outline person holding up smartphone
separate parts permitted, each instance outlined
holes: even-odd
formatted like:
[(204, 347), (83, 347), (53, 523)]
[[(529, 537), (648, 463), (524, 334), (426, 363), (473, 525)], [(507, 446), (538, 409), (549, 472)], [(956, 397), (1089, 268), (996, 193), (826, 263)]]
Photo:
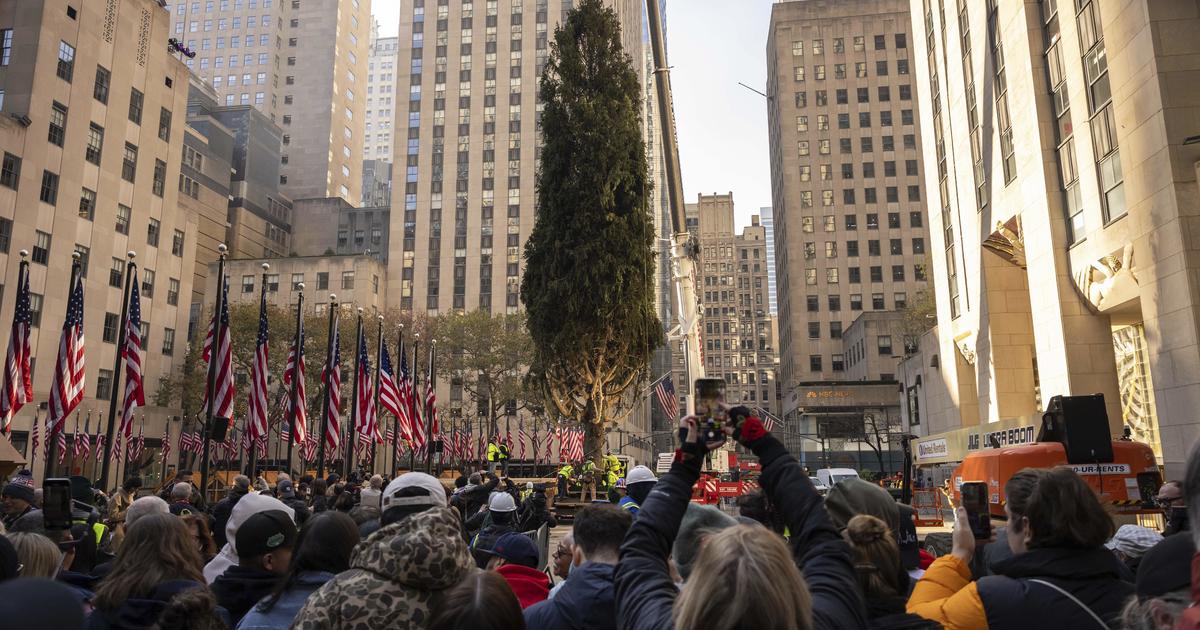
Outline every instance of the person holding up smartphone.
[[(808, 628), (850, 630), (867, 627), (864, 606), (847, 545), (834, 529), (822, 506), (822, 500), (797, 461), (747, 408), (717, 404), (724, 421), (717, 439), (705, 440), (701, 417), (689, 416), (679, 419), (680, 444), (669, 472), (661, 477), (642, 505), (638, 517), (624, 540), (615, 579), (619, 627), (639, 629), (663, 628), (721, 630), (737, 628)], [(738, 525), (707, 536), (681, 591), (670, 575), (669, 556), (706, 454), (724, 443), (729, 436), (757, 455), (762, 464), (761, 485), (792, 534), (790, 551), (782, 537), (758, 525)]]

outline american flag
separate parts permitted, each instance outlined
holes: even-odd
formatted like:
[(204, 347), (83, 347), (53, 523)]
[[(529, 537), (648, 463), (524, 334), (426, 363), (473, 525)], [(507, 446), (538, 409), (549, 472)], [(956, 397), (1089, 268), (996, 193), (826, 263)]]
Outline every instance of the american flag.
[(315, 461), (318, 447), (318, 444), (316, 436), (311, 436), (304, 444), (303, 449), (303, 457), (305, 461), (311, 462)]
[(105, 448), (106, 438), (104, 434), (98, 432), (96, 438), (94, 450), (95, 456), (95, 460), (97, 463), (101, 463), (105, 455)]
[(385, 433), (385, 442), (389, 444), (395, 445), (395, 434), (394, 430), (392, 426), (387, 426)]
[(333, 326), (332, 351), (324, 368), (322, 377), (326, 386), (328, 402), (328, 414), (326, 418), (325, 440), (327, 449), (336, 452), (340, 443), (340, 388), (341, 384), (340, 365), (340, 343), (336, 310), (335, 309)]
[(90, 411), (87, 417), (86, 416), (84, 431), (81, 437), (80, 452), (81, 457), (84, 461), (90, 456), (92, 448), (92, 444), (90, 432)]
[(122, 461), (123, 452), (122, 447), (122, 440), (123, 436), (119, 433), (114, 435), (113, 442), (109, 447), (109, 454), (110, 458), (114, 463)]
[(144, 416), (143, 421), (139, 428), (139, 432), (136, 440), (131, 440), (128, 445), (129, 449), (129, 462), (135, 462), (140, 459), (145, 447), (144, 432)]
[(361, 333), (357, 353), (356, 369), (357, 373), (357, 384), (355, 416), (355, 432), (369, 442), (374, 441), (378, 433), (377, 421), (375, 409), (372, 377), (366, 343), (366, 335)]
[(32, 433), (30, 454), (29, 457), (31, 462), (36, 459), (38, 449), (40, 442), (40, 437), (39, 433), (40, 429), (40, 423), (35, 415), (35, 417), (32, 423)]
[(64, 463), (66, 456), (67, 447), (65, 431), (65, 425), (57, 434), (58, 465)]
[[(381, 348), (379, 374), (379, 401), (382, 409), (393, 414), (402, 426), (407, 423), (407, 412), (401, 408), (401, 393), (396, 381), (393, 369), (385, 343)], [(395, 436), (387, 440), (391, 443)], [(394, 432), (389, 428), (389, 433)]]
[(440, 439), (440, 431), (438, 421), (438, 416), (436, 406), (435, 383), (434, 356), (435, 352), (431, 344), (428, 377), (426, 383), (426, 397), (427, 421), (429, 424), (429, 434), (433, 440)]
[(180, 432), (179, 441), (179, 449), (181, 453), (188, 452), (196, 452), (193, 440), (194, 438), (194, 434), (185, 430)]
[(413, 386), (407, 358), (407, 352), (402, 345), (400, 349), (400, 371), (397, 386), (400, 413), (398, 417), (401, 436), (411, 449), (415, 440), (415, 434), (414, 427), (415, 421), (413, 413)]
[(777, 418), (771, 413), (760, 407), (756, 407), (755, 411), (764, 422), (763, 422), (765, 429), (769, 432), (773, 432), (778, 423)]
[(519, 445), (519, 450), (518, 459), (525, 459), (526, 455), (526, 443), (528, 436), (526, 432), (522, 421), (519, 421), (518, 435)]
[(533, 455), (534, 463), (538, 463), (539, 459), (539, 454), (538, 449), (539, 445), (538, 438), (537, 421), (535, 418), (532, 423), (532, 438), (531, 442), (533, 449)]
[(248, 403), (247, 431), (253, 439), (257, 440), (266, 436), (268, 429), (267, 391), (268, 369), (268, 348), (269, 338), (265, 284), (260, 297), (260, 306), (254, 360), (251, 367), (250, 392)]
[(170, 433), (169, 422), (164, 425), (164, 433), (160, 443), (161, 455), (161, 460), (164, 464), (167, 460), (171, 451)]
[[(552, 431), (548, 428), (547, 434), (545, 456), (545, 460), (549, 463), (554, 461), (553, 456), (553, 444), (554, 436)], [(561, 449), (560, 454), (561, 456)]]
[[(301, 320), (301, 328), (298, 334), (300, 340), (299, 349), (298, 376), (295, 386), (295, 409), (292, 409), (292, 402), (289, 398), (288, 406), (290, 419), (289, 424), (289, 431), (291, 439), (297, 444), (303, 444), (307, 441), (306, 428), (307, 420), (306, 407), (305, 376), (304, 337), (303, 324)], [(297, 369), (297, 348), (294, 339), (289, 353), (283, 377), (283, 384), (290, 391), (293, 377)], [(294, 425), (295, 431), (290, 430)]]
[(671, 418), (675, 418), (679, 412), (679, 408), (678, 399), (669, 373), (660, 380), (654, 389), (656, 395), (665, 415)]
[(84, 300), (83, 279), (78, 277), (69, 299), (55, 367), (50, 388), (49, 414), (47, 418), (47, 437), (57, 435), (60, 449), (60, 457), (65, 449), (65, 437), (63, 433), (66, 418), (77, 406), (84, 396), (85, 382), (85, 349), (83, 319)]
[(414, 369), (412, 374), (408, 373), (407, 366), (402, 362), (402, 369), (405, 373), (405, 382), (402, 386), (402, 391), (406, 395), (410, 405), (411, 411), (412, 443), (410, 447), (417, 451), (424, 451), (427, 440), (427, 434), (422, 415), (423, 411), (417, 400), (417, 387), (415, 383), (415, 375), (418, 359), (414, 349)]
[(79, 415), (77, 412), (72, 441), (72, 447), (73, 455), (76, 459), (80, 456), (82, 448), (79, 429)]
[[(213, 315), (204, 344), (202, 356), (204, 361), (212, 363), (213, 336), (219, 332), (220, 346), (216, 351), (214, 380), (213, 382), (215, 406), (212, 414), (214, 418), (232, 419), (235, 394), (234, 378), (232, 362), (232, 343), (229, 325), (228, 298), (228, 277), (223, 277), (222, 282), (222, 307), (220, 312)], [(203, 413), (208, 413), (208, 401), (206, 400), (202, 408)]]
[(584, 431), (580, 430), (578, 431), (571, 431), (569, 436), (570, 442), (570, 458), (575, 461), (582, 460), (584, 456)]
[(31, 316), (28, 263), (22, 262), (19, 271), (23, 276), (19, 283), (12, 326), (5, 364), (5, 377), (0, 386), (0, 419), (3, 423), (3, 432), (7, 434), (11, 431), (11, 421), (16, 412), (32, 398), (30, 329), (32, 320)]
[(132, 436), (132, 426), (136, 407), (145, 405), (140, 352), (142, 348), (141, 332), (141, 312), (139, 287), (135, 267), (131, 265), (131, 293), (130, 293), (125, 345), (122, 353), (125, 361), (126, 385), (121, 424), (121, 433), (128, 445)]

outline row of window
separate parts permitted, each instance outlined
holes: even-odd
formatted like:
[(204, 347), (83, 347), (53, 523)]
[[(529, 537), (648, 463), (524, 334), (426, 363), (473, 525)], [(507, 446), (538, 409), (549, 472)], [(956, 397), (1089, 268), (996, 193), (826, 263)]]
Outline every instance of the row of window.
[[(860, 137), (859, 147), (860, 153), (874, 153), (874, 138), (870, 136)], [(852, 138), (838, 138), (839, 153), (845, 155), (854, 153)], [(798, 140), (797, 145), (797, 152), (799, 156), (804, 157), (811, 155), (813, 143), (809, 140)], [(880, 136), (882, 152), (892, 152), (896, 150), (894, 136), (890, 135)], [(816, 141), (818, 155), (831, 155), (831, 139), (820, 139)], [(915, 134), (906, 134), (902, 137), (904, 149), (916, 149)]]
[[(909, 228), (923, 228), (923, 214), (919, 211), (911, 211), (909, 215)], [(844, 215), (844, 229), (848, 231), (858, 231), (858, 214)], [(823, 230), (830, 233), (837, 231), (836, 215), (823, 215)], [(877, 230), (880, 226), (878, 213), (870, 213), (865, 215), (865, 225), (867, 230)], [(886, 215), (888, 229), (901, 229), (900, 212), (891, 212)], [(802, 233), (813, 233), (816, 217), (806, 216), (802, 218)]]
[[(825, 284), (841, 284), (841, 268), (834, 267), (825, 269)], [(892, 265), (891, 270), (891, 282), (906, 282), (906, 267), (902, 265)], [(814, 268), (805, 268), (805, 285), (814, 286), (818, 284), (819, 270)], [(857, 267), (847, 268), (849, 284), (858, 284), (862, 283), (861, 268)], [(913, 268), (913, 280), (918, 281), (927, 281), (927, 270), (923, 264), (915, 264)], [(870, 274), (870, 282), (875, 283), (883, 282), (882, 267), (874, 266), (869, 268)]]
[[(343, 271), (341, 275), (341, 290), (353, 290), (355, 286), (355, 271)], [(247, 274), (242, 276), (242, 293), (254, 293), (257, 275)], [(279, 292), (279, 274), (267, 274), (265, 280), (267, 292)], [(316, 290), (327, 290), (329, 286), (329, 272), (316, 272)], [(305, 273), (291, 273), (291, 284), (292, 290), (299, 290), (299, 284), (305, 283)], [(372, 288), (375, 294), (378, 294), (380, 281), (378, 275), (372, 273)]]
[[(888, 60), (878, 60), (875, 65), (875, 76), (888, 76), (890, 67)], [(856, 78), (869, 78), (867, 62), (855, 62), (854, 69)], [(833, 64), (833, 79), (847, 79), (847, 64)], [(802, 65), (793, 66), (793, 81), (803, 83), (806, 79), (806, 67)], [(813, 65), (813, 80), (826, 80), (826, 68), (825, 64)], [(909, 59), (898, 59), (896, 66), (898, 75), (906, 75), (910, 74)]]
[[(827, 311), (832, 312), (840, 312), (842, 308), (842, 298), (840, 294), (827, 295)], [(812, 313), (817, 313), (821, 311), (820, 298), (816, 295), (806, 295), (806, 311)], [(881, 293), (872, 293), (871, 298), (871, 304), (872, 310), (886, 310), (885, 295)], [(893, 309), (900, 310), (907, 307), (907, 292), (894, 292), (893, 297)], [(861, 311), (863, 307), (862, 294), (850, 294), (849, 299), (849, 306), (851, 311)], [(840, 338), (842, 329), (841, 322), (830, 322), (830, 338)], [(813, 323), (809, 323), (809, 329), (812, 330)]]
[[(870, 87), (858, 87), (856, 91), (856, 103), (863, 104), (871, 102)], [(815, 90), (814, 95), (814, 104), (819, 107), (829, 106), (827, 90)], [(804, 108), (808, 106), (808, 91), (795, 91), (794, 96), (794, 105), (799, 108)], [(835, 105), (849, 105), (848, 89), (835, 89)], [(901, 101), (908, 101), (912, 99), (911, 84), (898, 85), (898, 96)], [(878, 91), (878, 102), (891, 102), (891, 86), (879, 86)]]
[[(866, 40), (864, 34), (851, 37), (852, 52), (864, 52), (866, 48)], [(831, 38), (832, 54), (845, 54), (845, 38)], [(825, 39), (813, 39), (811, 43), (812, 55), (825, 55)], [(894, 38), (894, 49), (907, 49), (907, 33), (895, 33)], [(805, 56), (805, 45), (803, 40), (792, 40), (792, 56)], [(874, 51), (886, 50), (886, 35), (873, 35)]]
[[(838, 241), (825, 241), (825, 259), (838, 259)], [(889, 254), (894, 255), (904, 255), (903, 239), (894, 238), (889, 241)], [(855, 240), (845, 242), (845, 252), (847, 257), (859, 257), (859, 242)], [(925, 254), (925, 243), (924, 238), (915, 237), (911, 239), (913, 254)], [(816, 259), (816, 243), (810, 241), (804, 243), (804, 256), (806, 260)], [(868, 255), (874, 257), (881, 256), (880, 240), (868, 240)]]
[[(893, 112), (888, 110), (878, 112), (878, 117), (881, 127), (892, 127), (894, 123)], [(872, 112), (858, 112), (858, 128), (872, 128)], [(818, 114), (816, 118), (816, 131), (828, 131), (830, 127), (829, 114)], [(851, 129), (851, 118), (849, 113), (838, 113), (837, 118), (837, 128), (843, 130)], [(796, 127), (798, 132), (805, 133), (810, 130), (808, 115), (798, 115), (796, 119)], [(901, 124), (909, 126), (914, 125), (914, 115), (912, 109), (902, 109), (901, 114)]]

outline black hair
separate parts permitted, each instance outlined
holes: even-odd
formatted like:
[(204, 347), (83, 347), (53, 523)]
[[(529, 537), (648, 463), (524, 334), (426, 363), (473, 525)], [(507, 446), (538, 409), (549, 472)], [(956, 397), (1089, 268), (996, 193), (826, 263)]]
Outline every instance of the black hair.
[(138, 476), (129, 476), (123, 483), (122, 488), (127, 492), (131, 492), (142, 487), (143, 483), (142, 479)]
[(269, 612), (284, 592), (293, 587), (301, 571), (323, 571), (331, 573), (341, 573), (349, 568), (351, 553), (360, 540), (359, 530), (353, 519), (343, 513), (334, 511), (324, 511), (310, 518), (301, 529), (288, 570), (272, 592), (258, 607), (261, 612)]
[(585, 555), (592, 556), (598, 552), (616, 554), (633, 522), (632, 515), (627, 511), (612, 504), (591, 504), (584, 507), (576, 513), (573, 526), (573, 534), (576, 546), (580, 547)]

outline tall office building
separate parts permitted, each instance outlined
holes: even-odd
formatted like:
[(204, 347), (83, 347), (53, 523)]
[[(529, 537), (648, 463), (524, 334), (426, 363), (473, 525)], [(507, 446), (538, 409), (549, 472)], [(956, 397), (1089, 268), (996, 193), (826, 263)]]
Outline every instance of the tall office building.
[[(403, 122), (405, 140), (394, 142), (396, 171), (393, 193), (389, 269), (390, 301), (404, 309), (432, 313), (481, 308), (495, 312), (516, 312), (520, 307), (519, 290), (524, 244), (535, 222), (536, 166), (540, 147), (539, 130), (538, 78), (549, 53), (548, 40), (571, 3), (560, 0), (495, 0), (472, 2), (440, 2), (416, 0), (402, 7), (399, 29), (397, 100), (397, 119)], [(642, 12), (639, 0), (612, 0), (622, 24), (622, 41), (633, 60), (642, 60)]]
[(770, 152), (781, 346), (781, 377), (789, 390), (804, 381), (834, 381), (846, 378), (842, 333), (862, 312), (899, 309), (927, 285), (925, 259), (926, 234), (921, 173), (921, 130), (915, 115), (908, 7), (906, 0), (806, 0), (774, 3), (767, 48)]
[(1121, 4), (1091, 0), (1031, 3), (923, 0), (912, 3), (914, 75), (923, 127), (932, 129), (936, 150), (926, 155), (924, 172), (928, 189), (942, 374), (962, 416), (942, 423), (942, 427), (1015, 420), (1035, 425), (1052, 395), (1104, 393), (1111, 427), (1118, 436), (1123, 424), (1160, 454), (1169, 478), (1179, 477), (1188, 448), (1200, 435), (1194, 411), (1200, 403), (1200, 354), (1198, 350), (1197, 233), (1194, 229), (1200, 145), (1195, 144), (1199, 89), (1188, 70), (1200, 62), (1200, 41), (1188, 35), (1200, 29), (1200, 13), (1194, 4), (1137, 0)]
[[(775, 391), (777, 355), (774, 321), (768, 310), (768, 278), (765, 229), (758, 215), (751, 215), (751, 223), (738, 234), (735, 230), (733, 194), (698, 195), (696, 203), (686, 204), (686, 215), (701, 252), (697, 269), (697, 292), (702, 299), (703, 311), (699, 326), (705, 376), (724, 379), (726, 383), (725, 401), (763, 409), (777, 416), (779, 412)], [(683, 381), (683, 362), (676, 362), (676, 383)], [(683, 382), (689, 392), (693, 383)]]
[(769, 289), (769, 312), (773, 315), (778, 315), (777, 290), (777, 275), (775, 260), (775, 245), (774, 212), (771, 207), (761, 207), (759, 216), (765, 231), (767, 247), (766, 251)]
[(280, 182), (285, 193), (292, 199), (339, 196), (356, 205), (361, 195), (362, 176), (361, 172), (370, 34), (370, 0), (177, 0), (166, 5), (174, 19), (173, 34), (197, 54), (185, 63), (217, 91), (222, 105), (252, 105), (283, 128)]
[(397, 72), (396, 71), (398, 44), (398, 37), (378, 37), (378, 22), (373, 22), (368, 62), (365, 125), (362, 156), (364, 160), (377, 160), (390, 163), (394, 154), (392, 139), (392, 131), (395, 118)]
[[(39, 407), (47, 401), (67, 304), (72, 252), (80, 253), (85, 289), (86, 384), (79, 410), (95, 434), (100, 412), (107, 421), (110, 395), (114, 393), (114, 373), (127, 251), (136, 251), (141, 295), (143, 365), (148, 405), (138, 413), (139, 423), (144, 413), (148, 458), (155, 452), (167, 418), (180, 410), (153, 404), (160, 378), (182, 364), (199, 231), (206, 229), (197, 215), (179, 204), (189, 73), (167, 50), (171, 18), (154, 0), (112, 0), (100, 3), (7, 2), (0, 5), (0, 154), (0, 267), (5, 291), (0, 292), (0, 320), (6, 328), (13, 317), (20, 250), (29, 250), (34, 398), (14, 417), (12, 442), (23, 453), (33, 420), (47, 417)], [(94, 474), (78, 462), (55, 465), (52, 475)], [(140, 472), (151, 480), (157, 477), (158, 465)], [(35, 472), (42, 475), (44, 458), (39, 452)]]

